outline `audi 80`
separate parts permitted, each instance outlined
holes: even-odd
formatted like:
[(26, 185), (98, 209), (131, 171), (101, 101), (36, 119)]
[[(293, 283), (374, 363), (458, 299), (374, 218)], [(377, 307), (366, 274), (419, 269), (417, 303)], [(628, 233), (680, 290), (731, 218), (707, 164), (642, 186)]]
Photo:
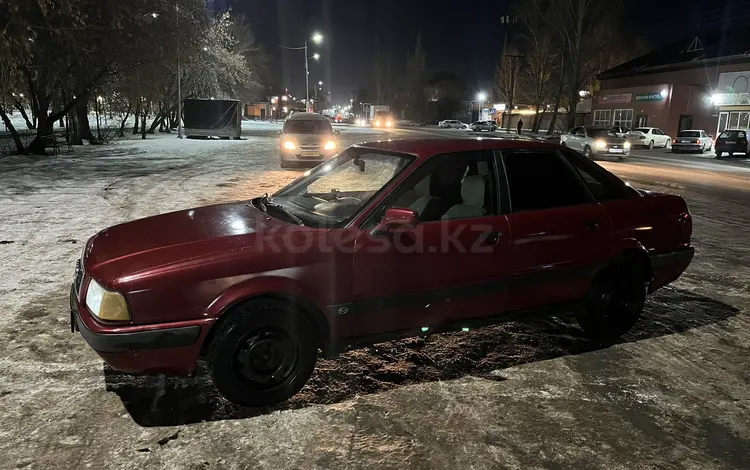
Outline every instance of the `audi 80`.
[(219, 392), (232, 402), (255, 407), (282, 401), (296, 394), (310, 377), (319, 356), (329, 357), (349, 346), (479, 326), (561, 306), (573, 310), (584, 333), (598, 340), (610, 340), (626, 333), (639, 320), (646, 295), (677, 279), (692, 261), (692, 219), (684, 200), (678, 196), (636, 190), (584, 156), (566, 147), (540, 142), (482, 139), (382, 141), (351, 146), (270, 196), (167, 213), (106, 228), (86, 242), (70, 292), (71, 325), (111, 368), (129, 373), (192, 374), (199, 360), (204, 360)]

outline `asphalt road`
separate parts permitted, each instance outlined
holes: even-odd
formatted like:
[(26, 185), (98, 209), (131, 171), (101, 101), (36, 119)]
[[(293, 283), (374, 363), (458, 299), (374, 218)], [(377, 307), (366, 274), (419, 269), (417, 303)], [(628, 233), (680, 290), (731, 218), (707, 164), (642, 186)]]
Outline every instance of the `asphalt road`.
[[(333, 360), (321, 360), (309, 385), (289, 403), (262, 410), (234, 407), (218, 396), (202, 368), (194, 378), (135, 377), (108, 370), (79, 336), (70, 333), (66, 298), (74, 264), (84, 241), (98, 230), (123, 221), (202, 204), (244, 199), (274, 190), (300, 175), (302, 170), (280, 170), (277, 156), (279, 125), (249, 123), (243, 141), (178, 141), (172, 136), (152, 136), (107, 147), (90, 146), (56, 158), (14, 157), (0, 160), (0, 263), (6, 270), (0, 281), (0, 451), (0, 468), (426, 468), (612, 468), (750, 468), (750, 240), (750, 165), (746, 160), (716, 161), (706, 157), (642, 150), (623, 161), (604, 161), (603, 165), (635, 186), (684, 195), (694, 217), (695, 260), (680, 280), (650, 296), (639, 324), (615, 345), (588, 342), (571, 319), (564, 316), (532, 322), (514, 322), (464, 333), (437, 335), (348, 352)], [(460, 133), (435, 129), (397, 129), (387, 133), (341, 126), (341, 144), (388, 138), (439, 138)]]

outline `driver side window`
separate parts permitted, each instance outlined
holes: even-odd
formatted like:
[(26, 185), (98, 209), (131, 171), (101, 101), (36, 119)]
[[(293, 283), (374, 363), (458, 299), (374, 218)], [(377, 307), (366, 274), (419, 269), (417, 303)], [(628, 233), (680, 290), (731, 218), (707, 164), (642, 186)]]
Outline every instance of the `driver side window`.
[(442, 155), (430, 158), (422, 167), (415, 171), (393, 195), (385, 205), (382, 212), (391, 207), (415, 210), (420, 222), (428, 222), (441, 220), (470, 218), (496, 214), (496, 193), (492, 151), (475, 151)]

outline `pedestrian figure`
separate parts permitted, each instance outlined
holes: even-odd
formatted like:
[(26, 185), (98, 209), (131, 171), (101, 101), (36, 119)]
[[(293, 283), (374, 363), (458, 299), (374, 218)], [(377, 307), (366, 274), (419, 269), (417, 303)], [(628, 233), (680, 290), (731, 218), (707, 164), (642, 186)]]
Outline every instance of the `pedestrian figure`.
[(517, 134), (520, 135), (523, 127), (523, 123), (522, 119), (519, 118), (519, 120), (517, 124)]

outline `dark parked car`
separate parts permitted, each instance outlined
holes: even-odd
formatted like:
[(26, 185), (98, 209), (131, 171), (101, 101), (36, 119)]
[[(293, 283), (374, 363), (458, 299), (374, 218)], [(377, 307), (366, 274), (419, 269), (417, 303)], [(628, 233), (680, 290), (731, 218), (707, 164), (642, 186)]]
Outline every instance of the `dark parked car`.
[(714, 144), (716, 158), (721, 158), (724, 153), (728, 153), (730, 157), (735, 153), (742, 153), (747, 155), (749, 153), (750, 149), (748, 142), (747, 133), (745, 130), (726, 130), (720, 133)]
[(607, 341), (626, 333), (638, 321), (647, 294), (677, 279), (692, 261), (692, 219), (682, 197), (637, 190), (576, 152), (554, 144), (516, 140), (440, 139), (383, 142), (355, 145), (269, 197), (179, 211), (105, 228), (86, 242), (70, 293), (71, 325), (113, 369), (134, 373), (190, 374), (202, 356), (216, 386), (228, 400), (256, 407), (287, 399), (301, 389), (313, 371), (319, 352), (330, 357), (346, 346), (480, 326), (536, 310), (552, 311), (551, 306), (573, 308), (586, 335)]
[(704, 130), (684, 130), (679, 132), (677, 137), (672, 142), (672, 153), (689, 152), (696, 152), (703, 153), (703, 152), (712, 150), (713, 143), (710, 136)]

